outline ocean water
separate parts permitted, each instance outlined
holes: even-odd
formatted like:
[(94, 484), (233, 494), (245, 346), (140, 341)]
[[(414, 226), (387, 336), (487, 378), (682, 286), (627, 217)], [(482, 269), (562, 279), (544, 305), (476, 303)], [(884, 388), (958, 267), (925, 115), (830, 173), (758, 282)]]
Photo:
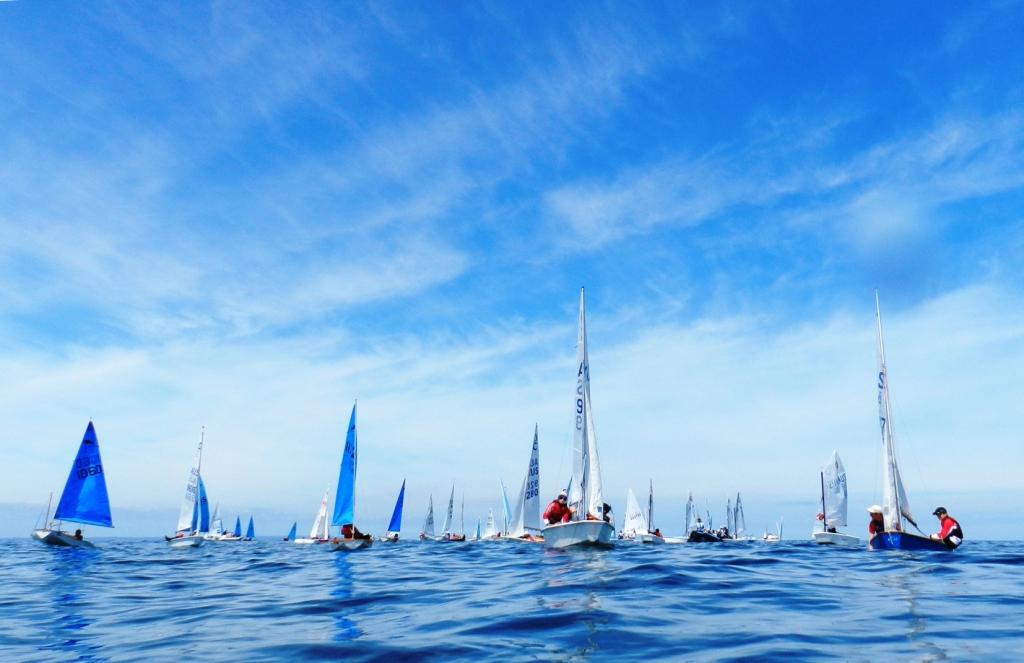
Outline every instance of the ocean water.
[(902, 660), (1024, 660), (1024, 543), (968, 542), (954, 553), (895, 553), (825, 548), (802, 542), (732, 544), (620, 545), (611, 550), (549, 551), (538, 545), (512, 542), (375, 544), (370, 550), (334, 554), (322, 546), (298, 546), (274, 540), (212, 544), (194, 550), (174, 550), (157, 540), (99, 539), (95, 551), (48, 548), (27, 538), (0, 540), (0, 661), (105, 660), (297, 660), (608, 659), (748, 660), (769, 658), (866, 660), (893, 657)]

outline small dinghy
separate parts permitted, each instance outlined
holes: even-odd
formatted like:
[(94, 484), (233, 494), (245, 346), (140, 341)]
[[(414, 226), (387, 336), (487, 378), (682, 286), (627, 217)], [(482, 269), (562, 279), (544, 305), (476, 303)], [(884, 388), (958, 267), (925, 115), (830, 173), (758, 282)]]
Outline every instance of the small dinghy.
[(649, 481), (649, 495), (646, 518), (646, 531), (640, 532), (636, 535), (636, 540), (641, 543), (658, 545), (666, 543), (666, 539), (661, 533), (659, 529), (653, 527), (653, 480)]
[(351, 551), (369, 547), (373, 542), (373, 537), (368, 534), (361, 534), (354, 524), (354, 504), (357, 456), (356, 405), (355, 403), (352, 410), (343, 454), (335, 500), (335, 506), (331, 525), (341, 527), (341, 536), (330, 539), (330, 546), (332, 551)]
[(766, 529), (761, 540), (766, 543), (776, 543), (782, 541), (783, 524), (784, 518), (781, 518), (776, 524), (776, 533), (771, 533)]
[(325, 491), (312, 527), (309, 536), (295, 539), (294, 544), (304, 545), (327, 543), (330, 537), (329, 533), (328, 516), (329, 491)]
[(297, 529), (297, 522), (293, 522), (293, 524), (290, 529), (283, 541), (288, 542), (292, 542), (296, 539)]
[(447, 542), (462, 542), (466, 540), (464, 532), (464, 499), (463, 497), (462, 525), (459, 532), (453, 532), (454, 484), (452, 489), (444, 523), (443, 524), (441, 536), (436, 540)]
[(710, 530), (711, 525), (709, 513), (707, 524), (701, 519), (693, 498), (692, 493), (690, 493), (686, 505), (686, 514), (685, 518), (686, 526), (686, 541), (689, 543), (720, 543), (721, 539), (716, 534)]
[(543, 541), (540, 525), (541, 521), (541, 510), (539, 486), (539, 454), (538, 427), (535, 423), (535, 427), (528, 470), (523, 480), (507, 536), (510, 541), (538, 543)]
[(440, 538), (436, 536), (435, 531), (434, 511), (432, 499), (432, 495), (430, 495), (428, 499), (428, 511), (419, 535), (419, 539), (422, 541), (436, 541)]
[(957, 547), (938, 540), (904, 531), (904, 520), (920, 531), (912, 515), (897, 460), (892, 428), (892, 413), (888, 383), (879, 300), (876, 290), (876, 316), (878, 365), (878, 393), (879, 413), (882, 443), (882, 471), (883, 499), (881, 504), (884, 523), (884, 532), (875, 534), (868, 540), (868, 550), (926, 550), (945, 551)]
[(397, 542), (400, 534), (404, 503), (405, 483), (404, 479), (397, 499), (386, 534), (379, 539), (383, 542)]
[(573, 400), (574, 424), (573, 473), (575, 480), (570, 483), (569, 506), (572, 511), (571, 521), (546, 525), (542, 531), (545, 546), (551, 548), (565, 548), (575, 546), (594, 546), (609, 547), (613, 545), (615, 531), (602, 496), (602, 480), (591, 403), (589, 361), (587, 342), (584, 289), (580, 289), (577, 349), (576, 376), (576, 388)]
[(822, 545), (853, 546), (859, 545), (858, 537), (839, 532), (838, 527), (847, 527), (848, 503), (848, 493), (846, 471), (836, 450), (820, 472), (822, 512), (817, 516), (822, 522), (822, 530), (813, 532), (812, 537), (815, 543)]
[(97, 436), (91, 420), (81, 442), (52, 521), (49, 517), (52, 494), (48, 503), (42, 527), (33, 530), (31, 538), (45, 544), (66, 547), (93, 547), (92, 542), (86, 540), (79, 529), (72, 533), (61, 530), (61, 522), (70, 522), (108, 527), (113, 527), (108, 496)]
[(209, 513), (205, 490), (201, 477), (201, 461), (205, 430), (203, 429), (193, 465), (191, 469), (186, 487), (186, 494), (180, 511), (177, 529), (174, 536), (165, 536), (168, 545), (175, 548), (201, 547), (205, 542), (205, 534), (209, 529)]

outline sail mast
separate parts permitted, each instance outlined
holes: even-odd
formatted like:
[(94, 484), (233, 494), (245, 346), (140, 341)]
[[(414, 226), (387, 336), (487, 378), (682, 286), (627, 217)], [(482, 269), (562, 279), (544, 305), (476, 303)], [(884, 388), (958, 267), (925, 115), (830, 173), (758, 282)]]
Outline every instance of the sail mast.
[(648, 533), (653, 532), (653, 480), (650, 480), (649, 485), (649, 491), (648, 514), (647, 523)]
[(824, 471), (820, 472), (821, 486), (822, 517), (823, 528), (823, 532), (827, 532), (827, 510), (825, 500), (825, 494)]

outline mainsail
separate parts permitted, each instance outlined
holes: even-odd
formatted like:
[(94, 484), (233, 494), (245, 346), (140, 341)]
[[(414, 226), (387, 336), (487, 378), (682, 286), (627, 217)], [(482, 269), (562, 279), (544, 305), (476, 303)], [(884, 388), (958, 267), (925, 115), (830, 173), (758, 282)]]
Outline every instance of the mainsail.
[(293, 523), (286, 538), (287, 541), (293, 541), (296, 539), (297, 531), (297, 522), (293, 522)]
[(726, 527), (729, 532), (732, 533), (735, 531), (735, 523), (734, 525), (735, 514), (733, 510), (731, 498), (727, 499), (727, 510)]
[(253, 539), (255, 535), (254, 528), (254, 521), (251, 515), (249, 519), (245, 538), (249, 539)]
[(236, 521), (233, 532), (233, 537), (240, 538), (242, 533), (241, 530), (240, 517), (236, 516)]
[(688, 533), (696, 529), (696, 520), (698, 517), (697, 508), (695, 505), (692, 493), (690, 493), (685, 508), (685, 532)]
[(532, 531), (537, 533), (540, 529), (539, 461), (538, 428), (535, 423), (535, 430), (528, 470), (523, 480), (516, 504), (508, 536), (520, 537)]
[(197, 482), (198, 492), (198, 498), (196, 507), (196, 520), (192, 524), (192, 531), (201, 534), (208, 533), (210, 528), (210, 514), (208, 506), (208, 500), (204, 483), (200, 475)]
[(454, 497), (454, 484), (453, 484), (446, 514), (442, 529), (442, 535), (447, 534), (451, 534), (452, 521), (453, 517)]
[(623, 534), (631, 537), (639, 534), (648, 532), (648, 524), (644, 514), (640, 507), (634, 492), (629, 488), (627, 494), (627, 498), (623, 528)]
[(309, 539), (320, 540), (329, 538), (329, 530), (327, 522), (328, 512), (329, 491), (325, 491), (322, 501), (318, 510), (316, 518), (310, 532)]
[(494, 517), (492, 509), (488, 509), (488, 513), (485, 527), (482, 535), (486, 538), (493, 538), (497, 533), (495, 528), (495, 524)]
[(111, 513), (97, 436), (93, 425), (90, 420), (81, 442), (54, 516), (54, 520), (60, 520), (108, 527), (112, 527)]
[(738, 491), (734, 508), (734, 517), (735, 537), (740, 538), (745, 532), (745, 519), (741, 501), (740, 493)]
[(847, 499), (847, 481), (845, 469), (837, 452), (833, 451), (832, 456), (822, 470), (823, 511), (825, 527), (842, 527), (847, 525), (848, 504)]
[(388, 533), (399, 533), (401, 529), (401, 524), (404, 501), (405, 483), (404, 479), (396, 502), (388, 528)]
[(584, 289), (581, 288), (577, 346), (577, 383), (574, 395), (574, 441), (573, 474), (579, 480), (573, 484), (569, 500), (570, 505), (573, 509), (575, 520), (585, 519), (589, 516), (603, 519), (604, 513), (602, 491), (602, 483), (591, 404), (589, 365), (586, 326)]
[(185, 496), (180, 510), (177, 528), (177, 532), (194, 532), (193, 520), (195, 515), (198, 493), (198, 483), (200, 474), (203, 442), (205, 433), (204, 427), (201, 431), (201, 437), (187, 483)]
[(357, 458), (356, 404), (353, 404), (342, 460), (335, 499), (335, 504), (332, 521), (333, 526), (342, 526), (354, 523), (354, 494)]
[(886, 531), (903, 531), (902, 518), (916, 526), (905, 491), (899, 469), (893, 437), (891, 409), (879, 300), (876, 290), (876, 318), (877, 324), (879, 369), (878, 376), (878, 395), (880, 424), (883, 447), (883, 495), (882, 506), (884, 523)]
[(432, 499), (432, 494), (429, 498), (429, 503), (427, 515), (422, 529), (422, 533), (430, 537), (435, 537), (434, 513)]

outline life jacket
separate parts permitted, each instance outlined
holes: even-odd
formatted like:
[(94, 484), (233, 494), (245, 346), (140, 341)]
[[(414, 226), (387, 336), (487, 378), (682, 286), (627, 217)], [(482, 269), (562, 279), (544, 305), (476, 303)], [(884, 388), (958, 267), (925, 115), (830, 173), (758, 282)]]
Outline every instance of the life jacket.
[(958, 521), (954, 520), (954, 526), (943, 540), (947, 547), (951, 549), (955, 549), (962, 543), (964, 536), (963, 532)]

